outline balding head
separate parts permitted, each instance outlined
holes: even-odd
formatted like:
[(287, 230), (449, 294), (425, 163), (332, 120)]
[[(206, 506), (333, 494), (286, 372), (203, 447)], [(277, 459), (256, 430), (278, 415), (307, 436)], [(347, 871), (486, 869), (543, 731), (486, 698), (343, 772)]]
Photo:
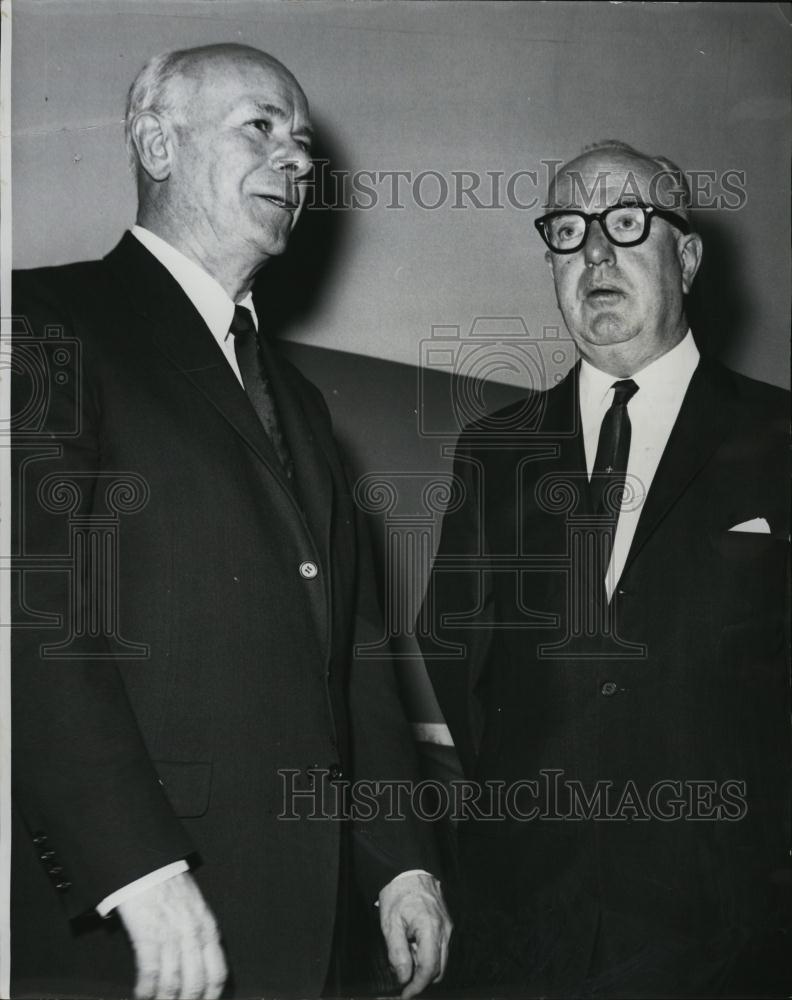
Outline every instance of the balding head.
[(246, 62), (267, 65), (275, 69), (299, 89), (299, 84), (289, 70), (271, 55), (254, 47), (235, 43), (222, 43), (181, 50), (174, 50), (159, 54), (148, 60), (137, 75), (128, 92), (125, 113), (125, 137), (131, 165), (136, 169), (140, 162), (133, 136), (133, 123), (139, 113), (148, 112), (164, 115), (183, 125), (187, 118), (189, 101), (207, 72), (222, 73), (230, 67), (238, 66)]
[[(542, 220), (550, 247), (546, 256), (553, 276), (557, 300), (567, 326), (582, 355), (596, 367), (620, 377), (631, 376), (674, 347), (684, 336), (687, 329), (683, 298), (690, 289), (701, 259), (701, 240), (687, 225), (690, 195), (683, 173), (669, 158), (645, 154), (620, 141), (610, 140), (589, 147), (557, 171), (548, 193), (549, 216)], [(623, 205), (627, 212), (607, 211)]]
[(279, 61), (258, 49), (234, 43), (166, 53), (147, 62), (130, 90), (126, 118), (127, 139), (136, 167), (139, 201), (138, 222), (156, 233), (215, 277), (234, 299), (250, 286), (254, 274), (270, 256), (284, 251), (305, 193), (302, 180), (310, 169), (311, 130), (307, 100), (295, 78)]
[[(580, 199), (582, 203), (577, 206), (587, 211), (595, 211), (594, 201), (602, 198), (603, 189), (609, 183), (608, 169), (619, 171), (618, 179), (610, 178), (610, 204), (621, 200), (620, 196), (639, 198), (647, 203), (677, 213), (687, 221), (691, 206), (691, 193), (687, 179), (680, 167), (666, 156), (644, 153), (619, 139), (606, 139), (586, 146), (579, 155), (560, 167), (550, 185), (548, 193), (548, 210), (558, 207), (570, 207), (563, 201), (571, 197)], [(596, 171), (592, 171), (591, 164), (596, 164)]]

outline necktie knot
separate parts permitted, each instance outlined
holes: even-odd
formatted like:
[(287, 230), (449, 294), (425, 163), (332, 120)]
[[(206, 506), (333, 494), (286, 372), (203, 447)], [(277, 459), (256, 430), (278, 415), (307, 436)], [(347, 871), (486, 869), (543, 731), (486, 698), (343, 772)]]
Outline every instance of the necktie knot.
[(613, 406), (617, 406), (626, 405), (639, 389), (639, 387), (632, 378), (620, 380), (615, 382), (612, 387), (614, 390)]
[(255, 334), (256, 330), (251, 311), (247, 308), (239, 305), (235, 305), (234, 314), (229, 329), (235, 338), (244, 338), (251, 334)]

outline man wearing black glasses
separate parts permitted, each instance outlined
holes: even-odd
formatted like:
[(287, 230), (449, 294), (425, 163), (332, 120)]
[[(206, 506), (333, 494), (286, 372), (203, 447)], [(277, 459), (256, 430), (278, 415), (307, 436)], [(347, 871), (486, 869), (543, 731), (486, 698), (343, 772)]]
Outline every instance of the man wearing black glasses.
[(737, 374), (700, 355), (685, 317), (685, 300), (700, 264), (703, 241), (690, 229), (688, 184), (678, 166), (614, 141), (591, 148), (559, 170), (549, 192), (548, 212), (535, 223), (545, 244), (560, 311), (582, 359), (560, 384), (464, 429), (456, 451), (455, 471), (464, 489), (464, 501), (447, 514), (427, 599), (435, 655), (441, 640), (448, 656), (428, 660), (435, 688), (477, 800), (460, 820), (460, 859), (466, 908), (453, 961), (455, 982), (497, 996), (782, 996), (790, 987), (790, 705), (785, 633), (788, 554), (788, 393)]

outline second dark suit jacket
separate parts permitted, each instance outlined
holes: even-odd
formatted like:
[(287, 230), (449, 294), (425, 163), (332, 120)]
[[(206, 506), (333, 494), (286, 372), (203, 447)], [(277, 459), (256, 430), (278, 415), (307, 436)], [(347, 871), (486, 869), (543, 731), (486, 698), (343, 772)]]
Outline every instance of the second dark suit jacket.
[[(223, 933), (236, 995), (319, 995), (328, 972), (346, 824), (333, 817), (332, 777), (409, 778), (415, 775), (412, 742), (389, 663), (354, 657), (354, 642), (378, 640), (383, 635), (369, 556), (320, 393), (268, 348), (265, 361), (297, 472), (289, 485), (250, 403), (205, 324), (173, 278), (129, 233), (103, 261), (19, 273), (15, 279), (14, 498), (16, 604), (13, 655), (13, 752), (15, 809), (12, 922), (15, 995), (128, 995), (132, 982), (132, 958), (120, 929), (90, 916), (98, 900), (147, 872), (187, 855)], [(401, 870), (433, 867), (428, 845), (414, 823), (374, 820), (355, 827), (353, 867), (369, 907), (379, 889)], [(309, 820), (317, 789), (329, 796), (328, 816)], [(304, 818), (288, 820), (287, 786), (304, 794), (294, 807)]]
[[(463, 820), (459, 827), (463, 872), (474, 922), (481, 915), (470, 950), (480, 949), (475, 974), (494, 991), (542, 982), (543, 962), (568, 967), (557, 982), (582, 981), (595, 947), (607, 950), (606, 911), (647, 938), (677, 940), (693, 954), (726, 962), (744, 940), (781, 921), (777, 906), (790, 895), (790, 721), (787, 639), (789, 395), (702, 359), (695, 373), (648, 495), (623, 572), (609, 610), (601, 583), (607, 558), (592, 572), (591, 554), (601, 542), (589, 505), (575, 368), (561, 384), (467, 428), (460, 438), (454, 463), (464, 499), (446, 516), (425, 610), (433, 630), (423, 643), (435, 689), (468, 777), (480, 782), (538, 780), (541, 790), (561, 781), (558, 805), (543, 797), (550, 819)], [(643, 800), (616, 821), (552, 819), (570, 811), (563, 781), (579, 781), (590, 798), (600, 782), (611, 782), (616, 805), (630, 782)], [(721, 797), (724, 787), (744, 789), (744, 805), (713, 818), (713, 781)], [(675, 820), (672, 799), (678, 788), (690, 814), (690, 795), (702, 795), (699, 820)], [(732, 532), (728, 529), (759, 517), (767, 520), (768, 534)], [(669, 820), (643, 815), (651, 788), (667, 780), (653, 806)], [(527, 790), (513, 802), (526, 814), (538, 799)], [(693, 969), (683, 991), (696, 981)]]

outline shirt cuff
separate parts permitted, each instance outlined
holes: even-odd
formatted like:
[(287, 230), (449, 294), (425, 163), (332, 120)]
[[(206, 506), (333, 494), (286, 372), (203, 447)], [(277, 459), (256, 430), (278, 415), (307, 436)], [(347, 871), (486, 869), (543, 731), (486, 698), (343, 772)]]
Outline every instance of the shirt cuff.
[[(426, 875), (430, 877), (434, 877), (430, 873), (422, 869), (415, 869), (413, 870), (409, 870), (402, 872), (393, 878), (387, 885), (390, 885), (407, 876), (419, 874)], [(374, 903), (375, 907), (379, 907), (379, 902), (378, 900)]]
[(167, 880), (179, 874), (189, 871), (189, 866), (186, 860), (180, 860), (157, 869), (138, 879), (122, 887), (103, 899), (95, 908), (101, 917), (106, 918), (117, 906), (143, 891)]

